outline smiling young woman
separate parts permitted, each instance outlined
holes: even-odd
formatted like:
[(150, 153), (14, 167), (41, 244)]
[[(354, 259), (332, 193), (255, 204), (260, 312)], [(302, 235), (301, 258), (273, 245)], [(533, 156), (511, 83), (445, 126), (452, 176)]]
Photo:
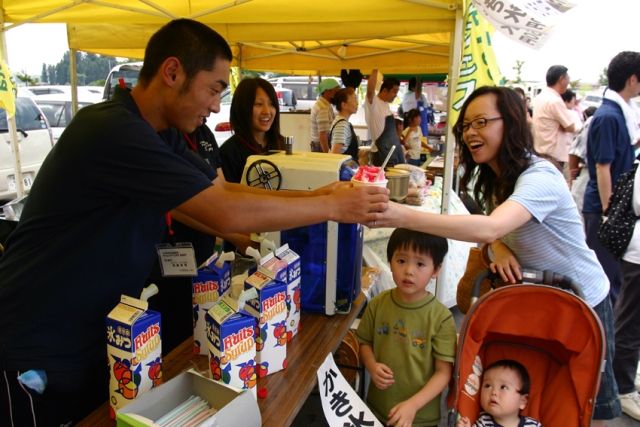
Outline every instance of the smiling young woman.
[(248, 78), (241, 81), (234, 94), (230, 110), (230, 121), (234, 134), (231, 138), (221, 145), (222, 168), (227, 182), (240, 183), (246, 160), (249, 156), (268, 152), (270, 150), (284, 150), (283, 138), (280, 132), (280, 116), (277, 95), (272, 84), (262, 78)]

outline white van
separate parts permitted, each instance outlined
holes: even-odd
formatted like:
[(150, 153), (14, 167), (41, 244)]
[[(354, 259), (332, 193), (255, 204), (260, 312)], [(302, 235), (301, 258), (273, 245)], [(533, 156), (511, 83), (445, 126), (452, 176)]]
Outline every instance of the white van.
[[(292, 91), (297, 103), (296, 108), (298, 110), (310, 110), (317, 100), (318, 96), (315, 90), (318, 84), (318, 76), (292, 76), (290, 77), (279, 77), (267, 79), (276, 89), (282, 88), (291, 90)], [(337, 77), (330, 77), (333, 78), (341, 83), (341, 79)]]
[[(16, 101), (16, 111), (15, 115), (17, 130), (17, 134), (25, 193), (30, 189), (43, 162), (54, 144), (52, 133), (46, 118), (32, 98), (17, 96)], [(8, 127), (6, 111), (0, 108), (0, 200), (9, 200), (17, 197), (14, 167), (14, 159)]]
[(102, 100), (110, 100), (114, 92), (114, 88), (119, 85), (119, 80), (120, 78), (124, 79), (125, 86), (128, 88), (133, 88), (137, 83), (139, 77), (139, 73), (142, 66), (143, 62), (132, 62), (117, 65), (111, 70), (105, 82)]

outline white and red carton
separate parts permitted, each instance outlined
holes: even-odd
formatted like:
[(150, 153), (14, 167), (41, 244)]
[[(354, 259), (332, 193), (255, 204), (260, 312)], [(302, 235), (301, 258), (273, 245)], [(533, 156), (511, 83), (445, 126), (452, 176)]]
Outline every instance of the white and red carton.
[(275, 253), (276, 257), (287, 262), (287, 274), (286, 278), (287, 288), (287, 319), (286, 323), (287, 329), (287, 340), (290, 341), (298, 332), (300, 327), (301, 309), (301, 257), (286, 244), (277, 249)]
[(115, 418), (115, 412), (146, 392), (162, 384), (162, 356), (161, 333), (161, 318), (160, 313), (148, 309), (148, 302), (122, 295), (120, 303), (107, 315), (107, 348), (109, 364), (110, 380), (109, 386), (110, 394), (110, 412), (111, 418)]
[[(218, 254), (216, 253), (206, 261), (204, 266), (198, 269), (198, 275), (192, 278), (192, 293), (193, 315), (194, 339), (194, 354), (200, 354), (201, 352), (201, 347), (207, 348), (207, 337), (205, 321), (205, 316), (208, 310), (217, 303), (228, 290), (231, 284), (230, 275), (230, 264), (225, 262), (218, 266), (216, 263), (218, 260)], [(206, 353), (203, 349), (202, 353)]]
[(256, 355), (255, 335), (256, 327), (256, 321), (255, 317), (238, 309), (238, 303), (225, 294), (222, 300), (213, 305), (207, 312), (205, 317), (210, 367), (212, 379), (240, 388), (250, 390), (256, 398), (256, 386), (258, 374), (258, 367), (255, 359)]
[(255, 287), (259, 297), (246, 300), (245, 310), (259, 320), (256, 332), (256, 360), (258, 376), (263, 377), (286, 368), (286, 345), (287, 341), (286, 320), (287, 315), (286, 308), (287, 287), (286, 283), (275, 279), (275, 272), (260, 266), (257, 271), (247, 278), (245, 282), (245, 290)]

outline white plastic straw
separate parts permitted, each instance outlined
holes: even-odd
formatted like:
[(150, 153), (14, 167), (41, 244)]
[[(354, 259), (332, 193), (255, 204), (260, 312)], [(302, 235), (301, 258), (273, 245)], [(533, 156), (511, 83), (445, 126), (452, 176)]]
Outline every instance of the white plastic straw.
[(396, 147), (397, 146), (393, 145), (390, 150), (379, 171), (375, 178), (374, 182), (377, 182), (380, 176), (389, 160)]

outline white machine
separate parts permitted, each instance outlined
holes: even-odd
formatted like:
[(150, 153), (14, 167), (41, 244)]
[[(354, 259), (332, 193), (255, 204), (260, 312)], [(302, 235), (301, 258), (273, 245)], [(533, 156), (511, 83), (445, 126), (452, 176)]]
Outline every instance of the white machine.
[[(330, 315), (344, 311), (349, 311), (351, 303), (360, 294), (363, 238), (363, 227), (359, 225), (341, 224), (330, 221), (325, 223), (285, 231), (268, 233), (266, 238), (275, 242), (276, 246), (286, 243), (301, 256), (302, 266), (302, 307), (304, 311), (321, 312)], [(351, 160), (351, 156), (310, 152), (295, 152), (288, 154), (283, 151), (276, 151), (263, 155), (250, 156), (247, 160), (241, 181), (248, 185), (276, 190), (296, 190), (311, 191), (340, 180), (350, 179), (353, 173), (348, 165)]]

